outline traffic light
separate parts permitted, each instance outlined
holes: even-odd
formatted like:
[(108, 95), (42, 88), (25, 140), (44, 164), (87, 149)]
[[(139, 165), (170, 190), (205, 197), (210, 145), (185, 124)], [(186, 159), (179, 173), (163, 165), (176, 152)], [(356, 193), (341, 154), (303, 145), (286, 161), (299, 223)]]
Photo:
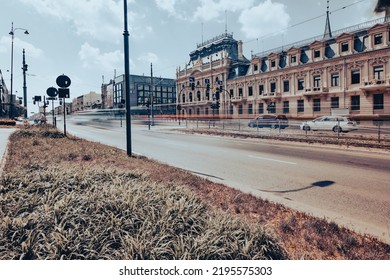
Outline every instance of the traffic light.
[(220, 102), (218, 100), (216, 103), (216, 107), (215, 105), (216, 109), (218, 109), (220, 108)]
[(219, 100), (220, 98), (220, 89), (218, 86), (216, 89), (215, 97), (216, 95), (216, 100)]

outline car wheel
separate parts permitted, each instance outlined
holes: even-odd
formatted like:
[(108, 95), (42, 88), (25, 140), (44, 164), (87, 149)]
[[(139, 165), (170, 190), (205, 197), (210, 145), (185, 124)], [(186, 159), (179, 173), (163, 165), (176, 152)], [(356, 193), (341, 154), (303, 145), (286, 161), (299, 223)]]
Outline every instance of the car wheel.
[(303, 128), (304, 131), (310, 131), (310, 126), (308, 125), (304, 125)]
[(342, 132), (342, 128), (339, 126), (335, 126), (333, 129), (334, 132), (338, 133)]

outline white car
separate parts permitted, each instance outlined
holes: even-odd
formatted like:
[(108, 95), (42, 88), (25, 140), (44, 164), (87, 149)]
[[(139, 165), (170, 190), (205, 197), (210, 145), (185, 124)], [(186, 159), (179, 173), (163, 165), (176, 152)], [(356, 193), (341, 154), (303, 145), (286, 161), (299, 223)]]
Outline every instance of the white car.
[(314, 119), (315, 120), (305, 122), (300, 125), (300, 129), (307, 131), (314, 130), (312, 131), (321, 130), (325, 130), (337, 132), (347, 132), (358, 129), (357, 123), (349, 118), (348, 117), (336, 116), (324, 116)]

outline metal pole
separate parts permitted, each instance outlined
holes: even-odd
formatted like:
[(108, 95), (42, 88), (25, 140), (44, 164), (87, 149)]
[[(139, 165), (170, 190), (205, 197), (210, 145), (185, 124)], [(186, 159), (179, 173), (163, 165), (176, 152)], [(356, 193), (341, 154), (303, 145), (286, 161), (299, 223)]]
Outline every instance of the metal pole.
[(27, 91), (26, 80), (26, 76), (27, 66), (25, 62), (25, 49), (23, 49), (23, 68), (22, 66), (23, 72), (23, 88), (24, 110), (24, 118), (27, 118)]
[(11, 70), (10, 93), (10, 107), (9, 118), (12, 119), (13, 103), (13, 54), (14, 38), (14, 34), (13, 21), (12, 23), (11, 34), (12, 38), (11, 49)]
[(124, 0), (124, 34), (123, 32), (124, 40), (124, 56), (125, 78), (125, 85), (126, 107), (126, 127), (127, 155), (130, 156), (132, 155), (131, 136), (131, 123), (130, 100), (130, 81), (129, 77), (130, 73), (129, 58), (129, 34), (128, 30), (127, 7), (127, 0)]
[(63, 118), (64, 128), (64, 135), (67, 136), (66, 131), (66, 109), (65, 98), (63, 98), (63, 116), (64, 120)]

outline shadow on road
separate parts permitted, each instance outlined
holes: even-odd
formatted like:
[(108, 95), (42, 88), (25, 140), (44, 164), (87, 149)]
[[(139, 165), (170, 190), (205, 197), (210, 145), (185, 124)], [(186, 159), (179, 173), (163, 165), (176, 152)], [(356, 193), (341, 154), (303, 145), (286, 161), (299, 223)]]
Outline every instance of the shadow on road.
[(307, 190), (316, 187), (325, 188), (323, 187), (328, 187), (334, 184), (336, 182), (328, 180), (323, 180), (325, 181), (318, 181), (313, 183), (309, 186), (303, 187), (303, 188), (288, 190), (280, 191), (264, 190), (260, 190), (260, 191), (272, 193), (286, 193), (297, 192)]

